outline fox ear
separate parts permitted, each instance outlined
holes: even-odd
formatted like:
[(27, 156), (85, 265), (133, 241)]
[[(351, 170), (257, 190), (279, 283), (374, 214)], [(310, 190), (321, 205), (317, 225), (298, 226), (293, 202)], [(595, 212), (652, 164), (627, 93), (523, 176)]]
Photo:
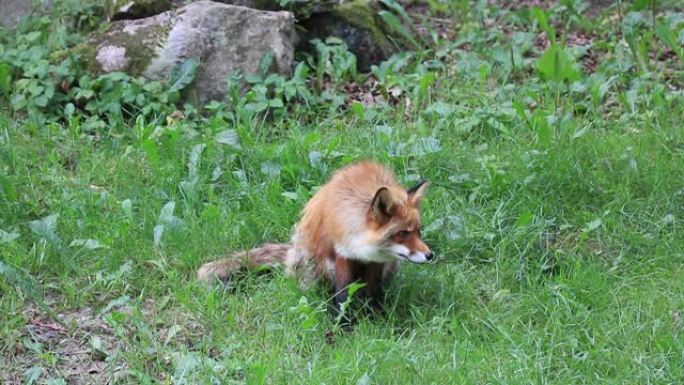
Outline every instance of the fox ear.
[(385, 223), (394, 215), (395, 211), (395, 207), (394, 200), (389, 189), (385, 187), (380, 187), (382, 188), (378, 189), (372, 201), (371, 206), (371, 211), (375, 220), (380, 223)]
[(420, 203), (426, 191), (428, 184), (427, 180), (423, 180), (413, 187), (407, 190), (409, 201), (412, 205), (418, 206)]

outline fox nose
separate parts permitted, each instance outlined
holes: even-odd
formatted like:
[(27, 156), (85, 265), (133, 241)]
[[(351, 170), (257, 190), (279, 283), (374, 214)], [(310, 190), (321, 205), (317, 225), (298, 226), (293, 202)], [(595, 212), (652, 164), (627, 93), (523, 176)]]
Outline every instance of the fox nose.
[(425, 255), (426, 255), (426, 259), (429, 261), (431, 261), (434, 257), (434, 253), (432, 251), (428, 251)]

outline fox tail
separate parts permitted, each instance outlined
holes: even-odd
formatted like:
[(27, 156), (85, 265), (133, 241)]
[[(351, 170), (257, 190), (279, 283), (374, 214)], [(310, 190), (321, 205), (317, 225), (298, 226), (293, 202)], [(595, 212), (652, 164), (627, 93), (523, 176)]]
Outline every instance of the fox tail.
[(198, 279), (203, 282), (210, 283), (221, 281), (225, 282), (230, 281), (232, 275), (241, 270), (248, 269), (257, 269), (263, 267), (270, 267), (282, 265), (292, 244), (267, 244), (260, 247), (245, 251), (240, 252), (229, 257), (207, 263), (201, 266), (197, 273)]

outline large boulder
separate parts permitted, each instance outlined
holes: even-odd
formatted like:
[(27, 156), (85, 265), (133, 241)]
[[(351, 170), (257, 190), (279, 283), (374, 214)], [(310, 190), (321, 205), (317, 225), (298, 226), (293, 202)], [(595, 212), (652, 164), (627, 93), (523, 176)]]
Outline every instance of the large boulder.
[(8, 28), (15, 28), (21, 19), (26, 16), (30, 15), (33, 11), (38, 10), (44, 11), (44, 10), (48, 9), (51, 3), (49, 0), (42, 0), (38, 2), (30, 0), (0, 0), (0, 26)]
[[(215, 0), (221, 3), (268, 11), (288, 11), (294, 13), (298, 29), (296, 44), (296, 50), (315, 54), (316, 50), (310, 40), (317, 39), (324, 41), (330, 36), (340, 38), (357, 58), (358, 67), (362, 71), (368, 71), (372, 65), (381, 62), (402, 48), (410, 47), (405, 37), (388, 27), (379, 15), (383, 8), (378, 0)], [(186, 3), (191, 3), (193, 0), (107, 0), (115, 5), (115, 13), (112, 19), (134, 19), (160, 13), (170, 7), (179, 7)]]
[(238, 70), (244, 74), (259, 73), (259, 65), (268, 52), (273, 57), (271, 70), (287, 75), (291, 70), (294, 53), (294, 16), (288, 12), (271, 12), (201, 0), (187, 5), (174, 11), (165, 12), (152, 17), (134, 20), (115, 21), (106, 32), (92, 38), (85, 51), (91, 70), (97, 73), (121, 71), (136, 76), (140, 75), (153, 80), (167, 79), (174, 67), (192, 58), (199, 58), (201, 63), (194, 82), (194, 89), (200, 103), (224, 99), (227, 88), (227, 79)]
[(295, 14), (299, 28), (297, 50), (315, 54), (315, 48), (310, 40), (317, 39), (324, 41), (329, 37), (336, 37), (344, 41), (348, 48), (357, 58), (357, 65), (361, 71), (368, 71), (373, 64), (377, 64), (397, 52), (399, 48), (405, 48), (406, 43), (405, 38), (388, 28), (378, 13), (383, 10), (378, 0), (292, 0), (285, 2), (278, 0), (216, 0), (225, 3), (246, 6), (252, 8), (267, 10), (287, 10)]

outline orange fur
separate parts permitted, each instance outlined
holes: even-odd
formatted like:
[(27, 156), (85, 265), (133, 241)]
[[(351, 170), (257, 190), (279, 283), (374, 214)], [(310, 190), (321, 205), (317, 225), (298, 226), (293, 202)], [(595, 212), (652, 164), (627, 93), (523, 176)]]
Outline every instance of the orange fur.
[[(376, 162), (363, 161), (348, 166), (336, 172), (330, 179), (309, 201), (303, 209), (301, 219), (295, 227), (291, 244), (279, 245), (268, 245), (237, 256), (248, 260), (238, 263), (234, 257), (206, 264), (197, 272), (200, 280), (209, 281), (214, 278), (227, 279), (238, 267), (280, 263), (284, 264), (288, 273), (298, 276), (304, 284), (321, 279), (337, 292), (343, 291), (350, 282), (357, 281), (365, 282), (368, 287), (366, 291), (372, 296), (379, 296), (381, 288), (395, 273), (401, 260), (425, 262), (433, 257), (429, 248), (420, 238), (420, 215), (419, 206), (427, 185), (424, 183), (408, 191), (399, 185), (391, 171)], [(344, 301), (346, 295), (339, 299)]]

